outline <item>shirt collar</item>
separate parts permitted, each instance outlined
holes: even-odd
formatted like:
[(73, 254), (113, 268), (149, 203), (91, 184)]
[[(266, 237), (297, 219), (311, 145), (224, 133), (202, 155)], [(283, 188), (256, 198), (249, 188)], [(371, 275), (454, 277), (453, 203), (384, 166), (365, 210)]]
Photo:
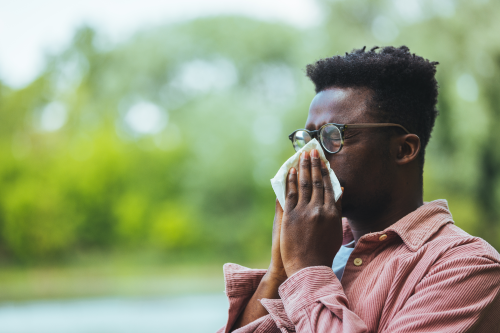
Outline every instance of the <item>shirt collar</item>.
[[(384, 230), (379, 232), (373, 233), (363, 236), (363, 238), (368, 236), (372, 237), (376, 235), (387, 234), (393, 232), (397, 234), (412, 251), (417, 251), (426, 242), (444, 225), (450, 223), (454, 223), (446, 200), (441, 199), (426, 203), (414, 211), (405, 216)], [(353, 240), (353, 236), (346, 218), (343, 218), (343, 245), (347, 244)]]

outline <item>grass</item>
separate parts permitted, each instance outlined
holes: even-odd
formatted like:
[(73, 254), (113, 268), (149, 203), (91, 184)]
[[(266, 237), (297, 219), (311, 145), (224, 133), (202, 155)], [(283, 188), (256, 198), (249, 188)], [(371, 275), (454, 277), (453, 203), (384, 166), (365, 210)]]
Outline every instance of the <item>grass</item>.
[[(223, 292), (224, 287), (222, 263), (177, 263), (163, 264), (154, 260), (139, 260), (122, 256), (114, 257), (77, 259), (70, 264), (38, 267), (0, 267), (0, 302), (23, 301), (45, 299), (57, 299), (120, 296), (158, 296), (203, 293)], [(265, 267), (261, 264), (253, 265), (247, 264), (251, 267)]]

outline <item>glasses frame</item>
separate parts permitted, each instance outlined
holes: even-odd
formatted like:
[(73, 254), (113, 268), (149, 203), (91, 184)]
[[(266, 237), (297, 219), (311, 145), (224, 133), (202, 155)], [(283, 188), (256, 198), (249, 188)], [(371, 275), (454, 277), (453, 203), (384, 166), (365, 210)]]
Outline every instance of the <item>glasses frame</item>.
[[(312, 131), (305, 129), (298, 129), (293, 132), (288, 136), (293, 146), (294, 135), (299, 131), (304, 131), (308, 133), (312, 139), (316, 138), (324, 150), (331, 154), (335, 154), (339, 152), (343, 148), (344, 142), (344, 133), (346, 129), (372, 128), (385, 127), (398, 127), (404, 130), (407, 134), (411, 134), (406, 128), (401, 125), (393, 123), (369, 123), (349, 124), (345, 124), (327, 123), (320, 127), (320, 129)], [(325, 148), (322, 142), (321, 137), (321, 132), (327, 125), (333, 125), (338, 128), (341, 136), (341, 143), (339, 148), (337, 151), (333, 152)], [(294, 149), (295, 151), (295, 144)]]

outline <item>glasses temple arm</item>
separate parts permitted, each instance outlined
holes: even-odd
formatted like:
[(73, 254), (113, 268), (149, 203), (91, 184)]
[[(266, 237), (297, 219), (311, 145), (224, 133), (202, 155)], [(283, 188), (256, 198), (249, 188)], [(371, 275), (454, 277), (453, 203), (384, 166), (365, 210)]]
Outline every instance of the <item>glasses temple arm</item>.
[(404, 130), (407, 134), (411, 134), (406, 128), (401, 125), (392, 123), (365, 123), (363, 124), (346, 124), (345, 126), (346, 130), (348, 128), (353, 128), (351, 129), (358, 128), (367, 128), (386, 127), (399, 127)]

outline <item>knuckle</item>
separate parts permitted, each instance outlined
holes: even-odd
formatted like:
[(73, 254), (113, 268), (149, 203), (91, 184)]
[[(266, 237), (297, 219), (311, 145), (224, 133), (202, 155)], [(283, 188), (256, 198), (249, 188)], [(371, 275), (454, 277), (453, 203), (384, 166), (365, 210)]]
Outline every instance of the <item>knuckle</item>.
[(310, 188), (311, 186), (311, 182), (308, 180), (300, 180), (300, 184), (301, 188)]
[(329, 175), (329, 171), (325, 168), (322, 168), (321, 171), (322, 176), (325, 177)]
[(323, 181), (321, 180), (315, 180), (314, 182), (313, 180), (313, 185), (314, 187), (319, 189), (323, 188), (324, 184), (323, 186)]
[(334, 210), (326, 208), (324, 212), (325, 217), (328, 219), (333, 219), (335, 216), (335, 214)]
[(313, 159), (311, 161), (311, 165), (314, 167), (321, 167), (321, 160), (318, 158)]
[(297, 193), (294, 191), (290, 191), (289, 193), (288, 191), (286, 198), (291, 200), (295, 200), (297, 197)]
[(316, 207), (312, 208), (310, 212), (312, 218), (313, 217), (316, 221), (316, 219), (320, 219), (319, 218), (322, 214), (321, 208), (319, 207)]

